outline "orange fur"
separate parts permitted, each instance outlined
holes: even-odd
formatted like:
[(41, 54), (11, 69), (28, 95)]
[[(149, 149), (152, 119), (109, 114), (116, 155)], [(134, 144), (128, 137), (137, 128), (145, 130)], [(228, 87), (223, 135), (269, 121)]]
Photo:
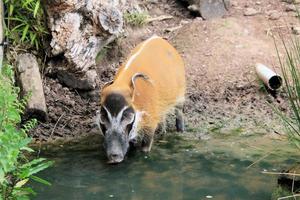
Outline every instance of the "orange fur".
[[(171, 108), (180, 103), (183, 103), (186, 85), (185, 84), (185, 73), (183, 61), (177, 51), (165, 40), (157, 36), (153, 36), (140, 44), (134, 49), (125, 63), (119, 68), (112, 84), (104, 88), (103, 89), (101, 95), (101, 104), (107, 95), (113, 92), (117, 92), (123, 95), (129, 104), (137, 111), (145, 113), (138, 125), (138, 130), (146, 128), (153, 130), (155, 130), (158, 124)], [(136, 86), (134, 92), (131, 83), (131, 78), (137, 73), (141, 73), (147, 75), (151, 81), (148, 81), (142, 78), (137, 78), (135, 82)]]

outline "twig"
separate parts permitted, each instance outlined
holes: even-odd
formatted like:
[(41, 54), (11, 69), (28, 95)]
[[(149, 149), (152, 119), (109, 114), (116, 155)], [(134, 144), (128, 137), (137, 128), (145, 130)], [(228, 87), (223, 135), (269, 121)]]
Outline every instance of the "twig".
[(265, 155), (260, 158), (248, 166), (247, 169), (248, 169), (262, 160), (274, 152), (272, 151), (269, 152)]
[(292, 26), (283, 25), (285, 26), (274, 26), (267, 29), (266, 28), (266, 32), (267, 36), (272, 35), (272, 31), (275, 29), (285, 28), (289, 27), (289, 28)]
[(300, 197), (300, 194), (296, 194), (288, 196), (278, 198), (277, 200), (282, 200), (291, 198)]
[(174, 27), (165, 29), (166, 32), (172, 32), (181, 28), (183, 26), (181, 25)]
[[(294, 175), (293, 176), (292, 189), (292, 193), (294, 193), (294, 189), (295, 179), (295, 175)], [(297, 172), (295, 172), (294, 170), (294, 174)]]
[(285, 175), (296, 176), (300, 176), (300, 174), (291, 173), (279, 172), (274, 172), (262, 171), (261, 173), (265, 174), (274, 175)]
[(148, 23), (155, 21), (161, 21), (169, 19), (172, 19), (174, 17), (170, 15), (160, 15), (162, 16), (148, 18), (146, 21)]
[(53, 127), (52, 131), (50, 135), (50, 138), (52, 138), (54, 131), (56, 128), (60, 120), (65, 114), (64, 112), (58, 119), (54, 126), (54, 129)]

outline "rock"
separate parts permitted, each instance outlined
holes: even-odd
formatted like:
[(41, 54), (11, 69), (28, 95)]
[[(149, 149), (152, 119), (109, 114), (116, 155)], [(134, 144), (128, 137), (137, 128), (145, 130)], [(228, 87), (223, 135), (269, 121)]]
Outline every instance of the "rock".
[(238, 2), (236, 1), (231, 1), (231, 6), (236, 7), (238, 6)]
[(298, 26), (293, 26), (292, 29), (292, 33), (296, 35), (300, 35), (300, 27)]
[(195, 4), (191, 4), (193, 5), (189, 5), (188, 8), (190, 11), (195, 12), (199, 12), (199, 7)]
[(84, 73), (85, 74), (80, 74), (72, 73), (66, 70), (62, 69), (63, 70), (58, 70), (57, 75), (59, 81), (64, 84), (71, 88), (83, 90), (94, 90), (97, 84), (96, 83), (97, 74), (95, 70), (90, 70)]
[(289, 4), (293, 3), (293, 0), (280, 0), (283, 2), (289, 3)]
[(201, 15), (203, 19), (210, 19), (215, 18), (222, 17), (226, 14), (229, 9), (230, 5), (230, 1), (228, 0), (183, 0), (189, 3), (188, 9), (193, 12), (197, 12)]
[(158, 0), (147, 0), (147, 3), (156, 4), (160, 3), (159, 2)]
[(94, 89), (96, 90), (86, 91), (79, 91), (80, 96), (85, 99), (89, 100), (93, 102), (100, 102), (100, 92), (99, 94), (100, 89), (98, 88)]
[(282, 0), (282, 2), (285, 2), (291, 4), (299, 4), (300, 2), (300, 0)]
[(253, 16), (259, 14), (259, 11), (253, 8), (246, 8), (246, 10), (244, 12), (244, 16)]
[(18, 55), (17, 60), (18, 79), (22, 92), (22, 96), (26, 95), (30, 95), (30, 98), (28, 100), (26, 109), (25, 118), (36, 118), (42, 121), (46, 121), (47, 117), (47, 111), (42, 81), (40, 73), (38, 64), (35, 56), (31, 54), (26, 53)]
[(268, 12), (268, 13), (270, 21), (271, 20), (277, 20), (281, 17), (281, 13), (276, 10), (275, 10)]
[(293, 12), (297, 11), (297, 7), (293, 4), (289, 4), (287, 5), (286, 6), (285, 11), (290, 12), (292, 11)]

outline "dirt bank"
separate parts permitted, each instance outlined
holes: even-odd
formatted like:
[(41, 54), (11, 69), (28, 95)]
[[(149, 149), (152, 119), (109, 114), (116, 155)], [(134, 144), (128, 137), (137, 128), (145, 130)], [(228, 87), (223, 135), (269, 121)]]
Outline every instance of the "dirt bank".
[[(250, 2), (246, 0), (233, 1), (230, 11), (225, 18), (204, 21), (199, 17), (191, 15), (184, 5), (175, 1), (163, 0), (161, 4), (154, 1), (147, 1), (141, 5), (151, 16), (172, 15), (172, 19), (152, 22), (142, 27), (128, 27), (125, 36), (120, 38), (114, 43), (109, 45), (99, 60), (96, 69), (99, 76), (97, 91), (85, 92), (69, 89), (58, 82), (55, 76), (44, 76), (44, 87), (49, 115), (47, 123), (40, 123), (36, 129), (32, 132), (32, 136), (38, 141), (47, 141), (60, 138), (64, 139), (78, 137), (95, 133), (97, 129), (93, 123), (99, 100), (99, 90), (105, 81), (111, 80), (120, 62), (124, 60), (132, 48), (138, 43), (154, 34), (165, 37), (176, 47), (183, 57), (186, 65), (188, 86), (184, 111), (186, 116), (189, 132), (197, 138), (202, 138), (209, 133), (222, 134), (230, 134), (230, 133), (247, 135), (254, 134), (275, 137), (284, 133), (278, 119), (267, 102), (286, 110), (287, 106), (282, 93), (278, 93), (276, 99), (267, 93), (257, 79), (254, 70), (255, 63), (260, 62), (274, 67), (278, 72), (278, 64), (273, 39), (270, 35), (278, 30), (285, 34), (289, 32), (286, 27), (299, 24), (294, 12), (287, 12), (285, 8), (289, 5), (279, 0), (273, 0), (257, 2)], [(257, 12), (252, 16), (244, 16), (249, 7)], [(279, 15), (271, 18), (272, 13)]]

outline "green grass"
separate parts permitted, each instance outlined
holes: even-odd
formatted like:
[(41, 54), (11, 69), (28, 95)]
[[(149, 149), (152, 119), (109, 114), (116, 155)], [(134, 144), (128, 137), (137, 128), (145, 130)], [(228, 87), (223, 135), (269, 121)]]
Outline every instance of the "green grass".
[(6, 8), (5, 17), (5, 25), (6, 23), (5, 31), (5, 35), (9, 42), (15, 46), (19, 45), (24, 49), (34, 49), (39, 50), (43, 46), (43, 42), (48, 33), (47, 30), (44, 11), (40, 0), (4, 0), (4, 4)]
[(291, 109), (291, 114), (289, 115), (276, 109), (274, 109), (276, 113), (280, 116), (286, 126), (288, 135), (291, 142), (295, 144), (300, 149), (300, 44), (299, 39), (295, 38), (296, 37), (291, 37), (287, 40), (285, 36), (280, 35), (281, 41), (284, 49), (286, 60), (282, 60), (279, 53), (278, 44), (275, 42), (277, 52), (282, 74), (284, 82), (284, 89), (287, 95), (288, 102)]
[(147, 13), (143, 12), (139, 12), (135, 11), (136, 12), (127, 12), (124, 14), (124, 18), (126, 23), (134, 26), (142, 26), (146, 24), (147, 22), (148, 17), (149, 19), (149, 15)]

